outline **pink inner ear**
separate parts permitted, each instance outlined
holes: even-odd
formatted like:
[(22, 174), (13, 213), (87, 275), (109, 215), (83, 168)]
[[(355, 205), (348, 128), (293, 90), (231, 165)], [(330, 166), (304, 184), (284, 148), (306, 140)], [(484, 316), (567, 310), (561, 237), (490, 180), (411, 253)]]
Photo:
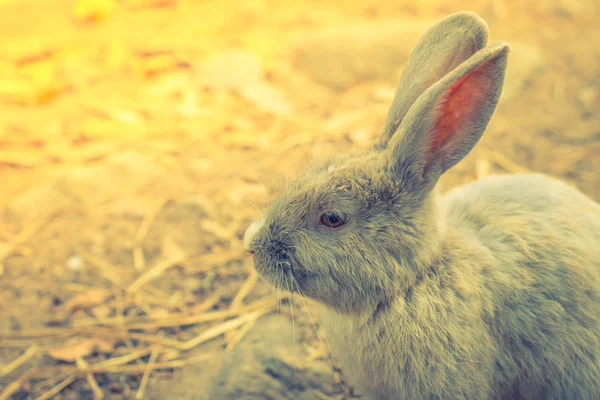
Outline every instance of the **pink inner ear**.
[(478, 50), (475, 47), (475, 43), (470, 43), (470, 46), (458, 48), (455, 52), (452, 52), (446, 55), (446, 59), (442, 58), (442, 61), (438, 63), (437, 68), (430, 76), (426, 76), (427, 79), (423, 85), (424, 90), (429, 87), (442, 78), (450, 71), (458, 66), (462, 62), (466, 60)]
[[(487, 75), (492, 62), (491, 60), (475, 69), (468, 74), (459, 79), (447, 89), (446, 99), (437, 112), (438, 118), (434, 128), (435, 130), (430, 145), (430, 150), (433, 155), (440, 154), (440, 150), (451, 143), (461, 144), (463, 138), (459, 136), (468, 134), (471, 129), (465, 129), (472, 122), (477, 119), (477, 114), (479, 110), (485, 103), (491, 91), (493, 80)], [(452, 149), (447, 149), (451, 151), (442, 151), (443, 154), (453, 153)]]

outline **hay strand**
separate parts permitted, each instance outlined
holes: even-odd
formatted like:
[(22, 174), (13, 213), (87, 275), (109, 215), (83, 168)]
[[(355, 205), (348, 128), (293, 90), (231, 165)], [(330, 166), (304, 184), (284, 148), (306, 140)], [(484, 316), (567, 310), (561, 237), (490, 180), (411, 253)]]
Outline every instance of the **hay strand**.
[(20, 232), (7, 242), (4, 246), (0, 248), (0, 263), (7, 257), (20, 245), (26, 242), (31, 237), (36, 233), (50, 221), (57, 213), (56, 211), (39, 217), (28, 223)]
[(167, 258), (160, 261), (149, 270), (136, 279), (127, 289), (127, 292), (132, 293), (136, 293), (139, 289), (150, 281), (157, 278), (169, 268), (176, 265), (182, 263), (186, 259), (185, 255), (175, 257), (171, 258)]
[(35, 400), (47, 400), (53, 397), (58, 394), (73, 382), (76, 380), (76, 376), (69, 376), (64, 380), (54, 387), (40, 396)]
[(134, 238), (134, 249), (133, 253), (134, 259), (134, 266), (136, 270), (140, 271), (144, 269), (145, 265), (144, 253), (141, 247), (144, 240), (148, 233), (149, 229), (156, 217), (160, 212), (168, 201), (168, 197), (161, 197), (151, 209), (144, 217), (138, 228), (138, 229)]
[(234, 311), (238, 310), (242, 307), (244, 299), (250, 294), (256, 285), (258, 278), (258, 274), (256, 270), (252, 269), (248, 277), (232, 301), (230, 308), (230, 310)]
[[(89, 372), (86, 376), (86, 379), (92, 390), (94, 394), (94, 399), (102, 399), (105, 395), (99, 386), (93, 374)], [(80, 369), (89, 367), (87, 363), (83, 357), (77, 357), (76, 364)]]
[(148, 384), (150, 375), (159, 354), (158, 348), (154, 348), (151, 353), (150, 358), (145, 370), (138, 390), (135, 397), (137, 399), (142, 399), (145, 391)]
[(37, 354), (39, 350), (39, 346), (34, 342), (25, 352), (16, 358), (11, 362), (0, 369), (0, 377), (5, 376), (11, 373)]

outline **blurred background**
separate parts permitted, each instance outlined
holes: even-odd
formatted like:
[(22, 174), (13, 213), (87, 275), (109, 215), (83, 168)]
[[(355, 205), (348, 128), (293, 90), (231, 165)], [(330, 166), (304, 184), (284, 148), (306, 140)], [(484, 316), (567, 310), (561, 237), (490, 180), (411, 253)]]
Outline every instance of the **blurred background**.
[(489, 23), (491, 40), (507, 40), (512, 46), (504, 91), (496, 113), (482, 141), (470, 155), (442, 179), (444, 189), (494, 173), (544, 172), (563, 179), (600, 201), (600, 1), (590, 0), (551, 0), (540, 2), (513, 0), (334, 1), (108, 0), (0, 0), (0, 399), (39, 399), (136, 398), (140, 399), (257, 398), (346, 399), (354, 396), (329, 355), (326, 340), (310, 302), (268, 288), (253, 274), (251, 260), (242, 251), (240, 238), (246, 227), (310, 158), (370, 146), (381, 131), (402, 68), (419, 35), (437, 20), (455, 11), (473, 10)]

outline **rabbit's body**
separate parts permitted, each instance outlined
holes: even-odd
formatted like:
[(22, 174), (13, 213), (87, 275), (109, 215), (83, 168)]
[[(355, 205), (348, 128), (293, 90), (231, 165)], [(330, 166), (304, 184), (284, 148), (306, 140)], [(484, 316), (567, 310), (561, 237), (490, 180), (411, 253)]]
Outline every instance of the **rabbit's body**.
[(471, 151), (485, 130), (500, 97), (509, 47), (501, 41), (487, 46), (487, 25), (477, 16), (468, 12), (451, 15), (427, 31), (418, 42), (403, 73), (380, 140), (372, 149), (345, 155), (336, 154), (324, 162), (311, 164), (273, 203), (262, 218), (247, 230), (244, 242), (262, 276), (277, 287), (294, 290), (323, 304), (323, 320), (334, 355), (351, 382), (372, 399), (600, 399), (600, 206), (573, 188), (543, 175), (491, 176), (438, 197), (435, 188), (440, 177)]
[(600, 292), (600, 207), (574, 188), (542, 175), (520, 175), (516, 176), (492, 176), (454, 190), (439, 199), (436, 206), (441, 207), (439, 239), (442, 244), (428, 271), (413, 284), (409, 293), (376, 310), (359, 315), (339, 313), (326, 306), (322, 311), (322, 322), (330, 337), (333, 354), (349, 377), (374, 399), (427, 399), (439, 396), (443, 399), (589, 399), (600, 398)]

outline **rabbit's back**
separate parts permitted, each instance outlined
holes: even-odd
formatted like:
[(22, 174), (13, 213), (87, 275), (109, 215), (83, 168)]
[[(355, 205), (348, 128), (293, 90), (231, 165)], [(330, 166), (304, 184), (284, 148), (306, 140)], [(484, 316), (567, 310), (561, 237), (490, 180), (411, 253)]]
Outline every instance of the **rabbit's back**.
[[(489, 299), (489, 306), (482, 313), (499, 350), (495, 360), (497, 387), (502, 388), (503, 398), (600, 398), (600, 305), (600, 206), (574, 188), (549, 177), (532, 174), (490, 177), (456, 189), (443, 198), (448, 225), (461, 232), (470, 244), (486, 254), (486, 261), (477, 266), (484, 296)], [(509, 381), (511, 389), (505, 389)]]

